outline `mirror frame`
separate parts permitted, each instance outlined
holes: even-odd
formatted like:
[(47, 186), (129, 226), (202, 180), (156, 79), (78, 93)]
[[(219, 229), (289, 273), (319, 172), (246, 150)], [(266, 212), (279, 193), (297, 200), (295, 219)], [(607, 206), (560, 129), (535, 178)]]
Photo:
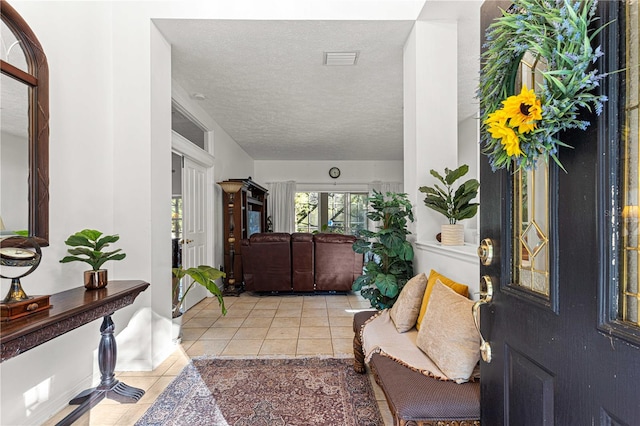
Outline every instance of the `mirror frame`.
[(0, 59), (0, 72), (30, 87), (29, 94), (29, 203), (29, 215), (28, 228), (29, 236), (34, 237), (40, 246), (49, 246), (49, 73), (47, 60), (42, 47), (34, 33), (26, 22), (6, 0), (0, 0), (0, 15), (3, 22), (14, 34), (19, 41), (26, 58), (29, 71), (28, 73)]

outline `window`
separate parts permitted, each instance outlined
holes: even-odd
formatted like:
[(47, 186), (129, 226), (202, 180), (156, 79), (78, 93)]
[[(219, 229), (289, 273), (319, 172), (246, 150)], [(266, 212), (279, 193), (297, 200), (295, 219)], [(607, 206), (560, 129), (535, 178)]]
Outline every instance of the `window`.
[(182, 238), (182, 197), (180, 196), (174, 197), (172, 199), (172, 238)]
[(172, 102), (172, 117), (171, 122), (172, 130), (179, 134), (201, 149), (206, 150), (205, 142), (206, 140), (206, 130), (202, 129), (195, 121), (188, 117), (188, 115), (182, 112), (182, 108), (178, 106), (175, 102)]
[[(549, 182), (549, 165), (543, 160), (539, 160), (535, 170), (521, 170), (513, 174), (513, 238), (514, 262), (512, 270), (512, 282), (520, 288), (534, 293), (546, 299), (550, 297), (550, 270), (549, 259), (550, 243), (549, 215), (550, 205)], [(546, 61), (542, 58), (534, 57), (530, 52), (526, 52), (521, 60), (519, 71), (518, 91), (523, 84), (529, 87), (538, 87), (542, 82), (542, 71), (546, 71)]]
[(367, 193), (331, 192), (297, 192), (295, 199), (296, 223), (296, 232), (330, 232), (357, 235), (360, 230), (367, 228)]
[[(639, 277), (640, 243), (639, 239), (640, 233), (639, 224), (640, 214), (639, 210), (640, 200), (640, 128), (639, 109), (640, 87), (640, 72), (637, 65), (628, 67), (625, 83), (625, 97), (623, 117), (624, 121), (624, 128), (621, 136), (623, 147), (621, 164), (623, 168), (620, 172), (622, 180), (621, 234), (623, 251), (621, 266), (622, 266), (618, 308), (618, 319), (631, 326), (640, 327), (640, 315), (638, 307), (640, 300)], [(626, 2), (626, 17), (627, 29), (625, 39), (626, 46), (625, 53), (625, 64), (638, 64), (640, 60), (639, 23), (639, 2)]]

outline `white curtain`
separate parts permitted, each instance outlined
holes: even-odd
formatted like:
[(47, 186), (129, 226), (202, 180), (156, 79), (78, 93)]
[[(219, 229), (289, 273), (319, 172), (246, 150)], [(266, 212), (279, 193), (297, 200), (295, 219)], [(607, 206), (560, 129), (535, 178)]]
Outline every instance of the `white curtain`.
[(291, 233), (295, 232), (295, 205), (296, 181), (288, 181), (286, 182), (275, 182), (267, 184), (269, 192), (267, 213), (271, 218), (274, 232), (284, 232)]

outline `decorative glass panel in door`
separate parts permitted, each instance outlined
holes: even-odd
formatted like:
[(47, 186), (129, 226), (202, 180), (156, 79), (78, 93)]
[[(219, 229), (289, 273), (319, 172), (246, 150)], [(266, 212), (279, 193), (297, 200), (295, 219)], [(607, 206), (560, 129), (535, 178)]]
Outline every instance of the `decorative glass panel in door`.
[[(539, 159), (535, 170), (520, 170), (512, 176), (513, 187), (513, 257), (512, 282), (514, 286), (545, 297), (549, 296), (549, 167), (544, 159)], [(530, 52), (526, 52), (520, 62), (519, 77), (516, 81), (516, 92), (520, 92), (522, 86), (535, 90), (542, 81), (541, 72), (546, 69), (546, 64), (543, 58), (534, 56)]]

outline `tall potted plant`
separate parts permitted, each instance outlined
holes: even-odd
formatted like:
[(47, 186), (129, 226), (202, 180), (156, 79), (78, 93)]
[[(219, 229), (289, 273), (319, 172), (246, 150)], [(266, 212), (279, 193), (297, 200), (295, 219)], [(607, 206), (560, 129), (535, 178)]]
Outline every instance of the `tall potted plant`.
[[(219, 278), (224, 278), (227, 274), (213, 267), (206, 265), (202, 265), (185, 269), (181, 267), (173, 268), (172, 273), (174, 277), (173, 290), (173, 297), (172, 316), (175, 318), (182, 314), (181, 308), (186, 296), (196, 283), (204, 287), (217, 298), (223, 315), (227, 312), (224, 302), (223, 295), (215, 280)], [(181, 292), (181, 279), (188, 275), (192, 280), (185, 290)]]
[(434, 169), (430, 170), (431, 175), (435, 177), (445, 187), (440, 187), (437, 183), (433, 187), (425, 186), (420, 187), (419, 191), (426, 194), (424, 201), (426, 206), (442, 214), (448, 219), (449, 223), (441, 226), (441, 243), (444, 245), (464, 245), (464, 225), (456, 223), (460, 220), (472, 218), (476, 215), (479, 204), (471, 202), (477, 196), (480, 183), (475, 179), (470, 179), (459, 185), (454, 191), (453, 184), (459, 179), (468, 173), (469, 167), (465, 164), (454, 170), (445, 168), (444, 172), (444, 177)]
[[(225, 306), (222, 292), (215, 282), (216, 279), (226, 277), (225, 273), (217, 269), (207, 265), (202, 265), (185, 269), (181, 267), (172, 268), (173, 279), (172, 316), (173, 321), (172, 340), (177, 341), (181, 340), (182, 330), (182, 306), (188, 292), (192, 289), (195, 284), (201, 285), (217, 298), (221, 309), (222, 315), (226, 315), (227, 311)], [(192, 280), (190, 284), (181, 292), (181, 280), (188, 275)]]
[(120, 237), (117, 235), (105, 235), (100, 231), (89, 229), (85, 229), (70, 235), (64, 243), (72, 248), (67, 249), (69, 254), (59, 261), (62, 263), (67, 263), (75, 261), (85, 262), (93, 268), (84, 272), (84, 286), (88, 289), (96, 289), (106, 287), (108, 280), (107, 269), (102, 269), (102, 265), (106, 262), (112, 260), (121, 260), (125, 258), (126, 254), (121, 252), (122, 249), (118, 249), (109, 251), (104, 251), (110, 244), (118, 241)]
[(376, 231), (366, 230), (361, 230), (359, 237), (353, 244), (353, 250), (358, 253), (365, 253), (365, 264), (363, 268), (363, 274), (354, 281), (353, 290), (360, 291), (361, 295), (370, 301), (372, 308), (383, 309), (393, 306), (400, 292), (406, 283), (413, 275), (413, 262), (414, 252), (411, 244), (405, 237), (410, 233), (407, 229), (407, 221), (413, 222), (412, 206), (405, 193), (386, 193), (386, 197), (381, 193), (374, 190), (372, 196), (368, 198), (370, 210), (367, 214), (368, 219), (379, 223)]

